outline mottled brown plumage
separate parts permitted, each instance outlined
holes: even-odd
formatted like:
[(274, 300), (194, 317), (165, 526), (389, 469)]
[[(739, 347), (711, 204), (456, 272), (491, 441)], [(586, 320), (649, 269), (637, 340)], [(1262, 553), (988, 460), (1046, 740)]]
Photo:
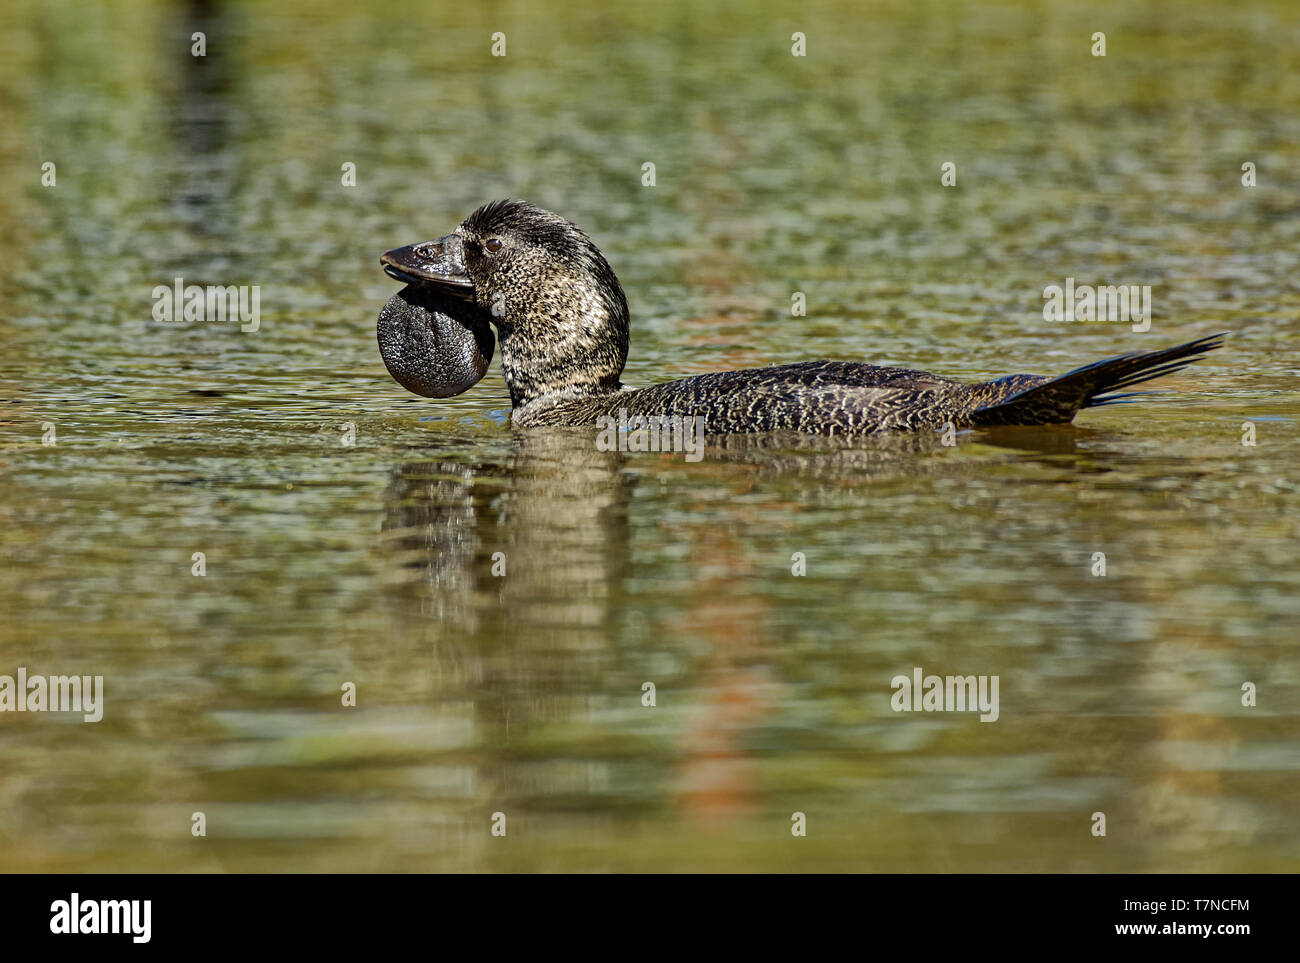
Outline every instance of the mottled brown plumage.
[[(627, 302), (617, 277), (592, 241), (577, 227), (557, 215), (520, 202), (501, 201), (479, 208), (449, 237), (385, 254), (384, 265), (395, 278), (451, 292), (488, 312), (498, 331), (503, 369), (514, 407), (512, 422), (516, 427), (595, 425), (603, 416), (644, 415), (703, 417), (707, 434), (787, 431), (836, 436), (859, 436), (883, 431), (1069, 423), (1082, 408), (1125, 402), (1134, 396), (1116, 391), (1175, 371), (1221, 345), (1220, 335), (1157, 351), (1134, 353), (1094, 363), (1055, 378), (1021, 373), (969, 386), (922, 371), (845, 361), (817, 361), (709, 374), (633, 390), (620, 383), (629, 343)], [(454, 323), (444, 305), (436, 323)]]

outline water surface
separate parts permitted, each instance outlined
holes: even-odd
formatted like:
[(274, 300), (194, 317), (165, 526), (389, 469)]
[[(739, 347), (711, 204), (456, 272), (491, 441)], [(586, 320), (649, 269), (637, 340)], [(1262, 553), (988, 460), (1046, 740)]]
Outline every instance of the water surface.
[[(344, 4), (10, 3), (0, 20), (0, 672), (103, 674), (106, 712), (96, 725), (53, 714), (0, 714), (0, 869), (113, 871), (864, 870), (1294, 871), (1300, 866), (1296, 358), (1300, 324), (1300, 19), (1291, 3), (900, 3), (658, 4), (598, 13), (587, 5), (415, 5), (396, 19)], [(376, 264), (380, 250), (445, 233), (480, 202), (510, 195), (562, 212), (590, 231), (622, 278), (634, 314), (629, 384), (721, 369), (834, 356), (921, 367), (958, 378), (1058, 372), (1107, 355), (1229, 331), (1228, 348), (1172, 379), (1152, 403), (1087, 412), (1070, 428), (886, 440), (852, 449), (788, 443), (710, 450), (705, 459), (602, 452), (570, 435), (513, 435), (499, 367), (465, 396), (441, 402), (411, 397), (386, 376), (374, 342), (374, 316), (395, 289)], [(1042, 290), (1065, 281), (1152, 285), (1152, 329), (1043, 322)], [(190, 283), (260, 285), (261, 328), (155, 323), (151, 290), (180, 276)], [(1000, 719), (890, 711), (891, 677), (924, 671), (1000, 676)], [(193, 31), (206, 32), (208, 57), (189, 55)], [(1096, 30), (1109, 36), (1105, 59), (1088, 55)], [(791, 813), (807, 814), (808, 836), (791, 837)], [(807, 34), (808, 56), (790, 56), (793, 32)], [(56, 186), (39, 186), (43, 162), (57, 164)], [(508, 836), (489, 834), (494, 812), (507, 814)], [(1242, 163), (1256, 164), (1258, 187), (1242, 187)], [(1242, 707), (1242, 683), (1258, 686), (1258, 706)]]

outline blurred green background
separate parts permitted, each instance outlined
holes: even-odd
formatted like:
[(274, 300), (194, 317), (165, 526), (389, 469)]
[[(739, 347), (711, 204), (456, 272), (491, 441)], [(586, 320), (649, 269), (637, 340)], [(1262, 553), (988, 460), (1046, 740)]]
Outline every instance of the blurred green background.
[[(94, 726), (60, 715), (0, 714), (0, 871), (448, 871), (551, 870), (1294, 871), (1300, 867), (1296, 358), (1300, 330), (1300, 9), (1292, 3), (658, 3), (599, 10), (588, 4), (116, 3), (107, 8), (16, 0), (0, 16), (0, 673), (103, 674), (106, 715)], [(395, 287), (377, 268), (381, 250), (445, 233), (481, 202), (508, 195), (561, 212), (592, 234), (622, 278), (634, 316), (629, 384), (733, 367), (829, 357), (918, 366), (963, 379), (1061, 371), (1111, 354), (1230, 331), (1229, 345), (1141, 406), (1084, 413), (1075, 428), (961, 435), (957, 448), (897, 439), (851, 451), (785, 445), (704, 458), (601, 453), (571, 438), (512, 436), (499, 367), (466, 395), (440, 403), (407, 395), (383, 371), (373, 320)], [(261, 330), (153, 322), (151, 290), (179, 275), (189, 283), (260, 285)], [(912, 670), (1001, 676), (1001, 718), (890, 712), (890, 678)], [(1153, 286), (1152, 329), (1043, 322), (1042, 290), (1065, 281)], [(508, 837), (490, 836), (491, 813), (507, 813)], [(807, 813), (808, 837), (791, 838), (793, 811)], [(1259, 706), (1240, 706), (1244, 681), (1259, 686)], [(791, 317), (792, 292), (807, 294), (808, 317)], [(207, 57), (190, 56), (192, 32), (206, 33)], [(658, 685), (657, 707), (641, 706), (642, 682)], [(942, 163), (957, 164), (957, 187), (940, 186)], [(357, 708), (339, 705), (345, 681), (357, 684)], [(1089, 834), (1095, 811), (1107, 813), (1107, 838)], [(194, 811), (207, 814), (207, 837), (190, 835)], [(1241, 186), (1242, 163), (1256, 164), (1258, 187)]]

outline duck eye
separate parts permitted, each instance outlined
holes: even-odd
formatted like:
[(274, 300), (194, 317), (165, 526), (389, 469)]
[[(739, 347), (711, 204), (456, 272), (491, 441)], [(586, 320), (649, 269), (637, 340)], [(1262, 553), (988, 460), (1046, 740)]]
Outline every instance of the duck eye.
[(502, 240), (496, 237), (487, 239), (484, 246), (489, 253), (496, 253), (500, 251), (503, 246)]

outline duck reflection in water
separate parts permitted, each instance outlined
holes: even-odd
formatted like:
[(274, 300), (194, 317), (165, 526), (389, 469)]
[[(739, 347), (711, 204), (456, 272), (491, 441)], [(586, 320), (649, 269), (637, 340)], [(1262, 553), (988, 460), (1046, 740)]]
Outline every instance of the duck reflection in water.
[[(757, 762), (750, 751), (798, 672), (771, 635), (765, 601), (751, 590), (766, 566), (746, 552), (744, 534), (760, 527), (768, 510), (747, 496), (799, 480), (799, 499), (781, 508), (803, 512), (860, 487), (866, 499), (871, 486), (917, 476), (972, 482), (982, 469), (967, 459), (949, 459), (937, 435), (892, 435), (850, 446), (828, 439), (767, 436), (712, 438), (704, 461), (695, 465), (674, 454), (636, 456), (597, 449), (594, 429), (510, 433), (507, 446), (485, 459), (483, 440), (439, 435), (440, 456), (396, 466), (386, 493), (383, 528), (389, 556), (400, 574), (392, 589), (397, 635), (420, 638), (431, 661), (434, 700), (466, 704), (473, 720), (476, 779), (500, 805), (536, 806), (541, 795), (530, 784), (528, 746), (564, 737), (566, 723), (610, 719), (607, 750), (574, 770), (552, 772), (560, 798), (596, 791), (624, 797), (629, 806), (673, 798), (685, 813), (710, 821), (748, 813), (758, 797)], [(1079, 432), (1019, 430), (980, 438), (1020, 447), (997, 457), (1068, 460)], [(698, 578), (665, 587), (662, 531), (674, 531), (675, 558), (688, 557)], [(685, 518), (663, 512), (695, 487), (707, 501)], [(646, 727), (624, 725), (633, 713), (665, 710), (670, 711)], [(650, 744), (632, 748), (617, 734), (639, 731)], [(656, 708), (643, 707), (643, 683), (656, 685)], [(643, 752), (658, 760), (651, 771), (634, 762)], [(667, 589), (679, 602), (666, 610), (657, 601)]]

